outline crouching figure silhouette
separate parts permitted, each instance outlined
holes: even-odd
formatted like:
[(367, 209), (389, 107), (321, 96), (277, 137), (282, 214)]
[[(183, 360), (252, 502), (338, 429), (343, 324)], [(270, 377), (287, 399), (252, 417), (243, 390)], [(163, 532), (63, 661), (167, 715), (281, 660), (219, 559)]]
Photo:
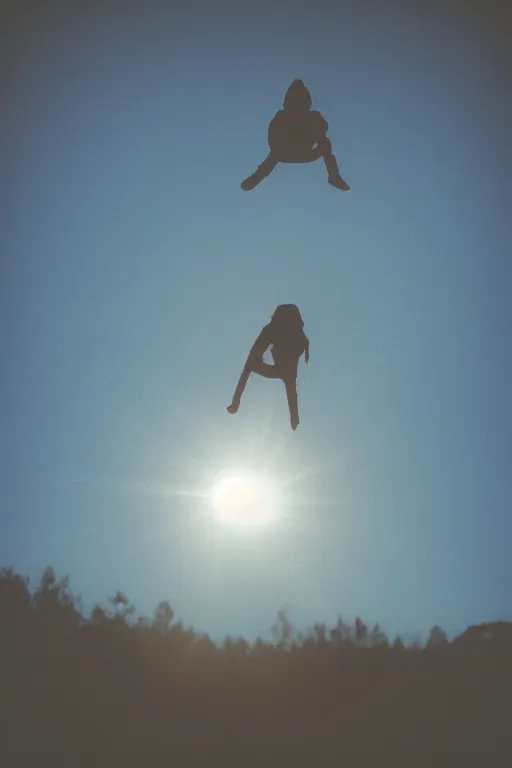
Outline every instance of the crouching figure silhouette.
[(323, 157), (327, 171), (329, 184), (344, 191), (351, 189), (340, 176), (336, 158), (332, 151), (332, 145), (327, 136), (328, 124), (320, 112), (311, 110), (312, 100), (310, 92), (301, 80), (295, 79), (289, 87), (284, 98), (283, 109), (278, 111), (270, 123), (268, 130), (268, 141), (270, 153), (253, 174), (243, 181), (241, 186), (244, 191), (250, 191), (272, 172), (278, 163), (310, 163)]
[[(305, 354), (305, 363), (309, 363), (309, 340), (306, 336), (303, 329), (304, 325), (300, 311), (295, 304), (282, 304), (277, 307), (269, 324), (264, 327), (250, 351), (235, 391), (231, 405), (227, 407), (228, 413), (235, 414), (239, 409), (241, 398), (251, 373), (256, 373), (266, 378), (281, 379), (285, 385), (290, 415), (291, 428), (295, 431), (299, 423), (297, 385), (298, 365), (300, 357)], [(263, 356), (270, 345), (271, 353), (274, 362), (274, 366), (264, 362)]]

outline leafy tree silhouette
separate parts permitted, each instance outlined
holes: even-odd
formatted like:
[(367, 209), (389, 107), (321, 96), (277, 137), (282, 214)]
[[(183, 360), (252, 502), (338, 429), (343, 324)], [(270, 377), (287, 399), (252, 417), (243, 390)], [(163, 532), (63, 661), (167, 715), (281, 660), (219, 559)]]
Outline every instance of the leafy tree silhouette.
[(174, 617), (174, 612), (168, 601), (162, 601), (157, 606), (152, 626), (155, 630), (161, 634), (168, 632)]
[(92, 765), (111, 765), (114, 757), (147, 759), (154, 756), (179, 756), (179, 762), (192, 766), (221, 762), (228, 767), (243, 760), (273, 765), (278, 755), (298, 768), (310, 764), (314, 752), (335, 764), (350, 755), (392, 756), (399, 752), (420, 756), (469, 754), (501, 758), (509, 744), (508, 714), (512, 697), (512, 624), (504, 621), (473, 626), (451, 641), (438, 625), (433, 627), (423, 648), (418, 642), (407, 645), (398, 637), (391, 644), (377, 623), (371, 628), (358, 616), (353, 624), (340, 618), (332, 628), (318, 621), (308, 633), (295, 631), (286, 608), (279, 609), (273, 629), (275, 643), (227, 636), (220, 644), (175, 621), (175, 612), (168, 600), (157, 604), (153, 618), (135, 617), (135, 607), (121, 590), (108, 600), (106, 608), (96, 605), (88, 616), (83, 615), (79, 599), (70, 592), (68, 578), (58, 579), (52, 568), (47, 568), (33, 591), (27, 578), (6, 567), (0, 570), (0, 675), (2, 710), (0, 720), (0, 765), (9, 765), (8, 756), (66, 757), (70, 764), (84, 764), (89, 755)]
[(272, 627), (272, 633), (278, 646), (285, 648), (290, 646), (293, 634), (293, 627), (288, 617), (287, 609), (281, 608), (278, 612), (276, 623)]
[(431, 630), (427, 642), (426, 647), (432, 649), (437, 649), (442, 648), (448, 645), (448, 639), (446, 633), (436, 624)]

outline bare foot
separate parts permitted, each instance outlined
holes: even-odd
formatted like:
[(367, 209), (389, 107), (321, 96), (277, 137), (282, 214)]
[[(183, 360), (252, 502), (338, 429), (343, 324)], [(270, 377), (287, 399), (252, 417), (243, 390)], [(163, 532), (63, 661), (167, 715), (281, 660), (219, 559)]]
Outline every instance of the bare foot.
[(333, 186), (343, 191), (348, 191), (350, 188), (348, 184), (339, 176), (333, 176), (328, 178), (328, 182)]
[(247, 178), (249, 179), (244, 180), (241, 184), (241, 186), (242, 190), (246, 191), (250, 191), (255, 187), (256, 187), (259, 182), (254, 180), (252, 177)]

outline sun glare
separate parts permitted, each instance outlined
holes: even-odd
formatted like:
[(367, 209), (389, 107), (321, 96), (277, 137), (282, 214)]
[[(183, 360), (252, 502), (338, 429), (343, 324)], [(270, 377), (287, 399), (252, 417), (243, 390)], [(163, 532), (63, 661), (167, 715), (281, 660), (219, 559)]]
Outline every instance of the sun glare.
[(191, 524), (206, 532), (212, 522), (225, 530), (228, 539), (236, 530), (241, 533), (264, 530), (270, 531), (295, 521), (309, 524), (312, 518), (304, 516), (303, 508), (329, 506), (340, 501), (326, 499), (322, 488), (309, 484), (310, 478), (332, 470), (330, 465), (316, 462), (316, 466), (307, 466), (288, 429), (284, 434), (270, 427), (272, 411), (265, 418), (246, 424), (244, 428), (229, 421), (224, 435), (214, 423), (206, 433), (203, 426), (200, 436), (194, 433), (188, 442), (178, 439), (169, 445), (163, 437), (155, 450), (167, 455), (166, 477), (160, 483), (150, 482), (130, 483), (129, 488), (167, 499), (178, 513), (184, 514)]
[(277, 498), (276, 491), (267, 479), (251, 475), (238, 474), (225, 477), (219, 480), (216, 484), (213, 491), (213, 506), (215, 517), (219, 522), (237, 525), (259, 525), (270, 522), (275, 517), (277, 505)]

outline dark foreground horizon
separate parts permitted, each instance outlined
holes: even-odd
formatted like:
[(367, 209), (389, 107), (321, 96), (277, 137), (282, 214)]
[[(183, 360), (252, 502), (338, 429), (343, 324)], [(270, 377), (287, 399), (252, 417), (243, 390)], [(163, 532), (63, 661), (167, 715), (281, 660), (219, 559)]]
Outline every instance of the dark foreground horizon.
[(318, 622), (310, 633), (297, 633), (282, 610), (273, 629), (275, 644), (228, 637), (218, 646), (207, 636), (173, 622), (174, 612), (168, 601), (159, 603), (152, 618), (135, 617), (135, 608), (121, 591), (109, 600), (109, 608), (95, 607), (87, 618), (80, 611), (80, 601), (70, 592), (67, 578), (58, 580), (52, 568), (46, 569), (37, 588), (30, 590), (28, 580), (11, 569), (0, 569), (0, 673), (2, 696), (0, 755), (2, 766), (12, 765), (19, 756), (67, 757), (73, 765), (111, 765), (112, 758), (130, 758), (136, 765), (149, 758), (162, 758), (182, 766), (224, 765), (309, 766), (321, 759), (328, 766), (347, 756), (450, 757), (456, 766), (458, 757), (506, 757), (510, 750), (508, 719), (512, 690), (512, 623), (504, 621), (472, 626), (450, 642), (439, 626), (433, 628), (425, 645), (406, 646), (398, 637), (391, 643), (377, 625), (371, 629), (358, 617), (352, 627), (341, 620), (332, 629)]

